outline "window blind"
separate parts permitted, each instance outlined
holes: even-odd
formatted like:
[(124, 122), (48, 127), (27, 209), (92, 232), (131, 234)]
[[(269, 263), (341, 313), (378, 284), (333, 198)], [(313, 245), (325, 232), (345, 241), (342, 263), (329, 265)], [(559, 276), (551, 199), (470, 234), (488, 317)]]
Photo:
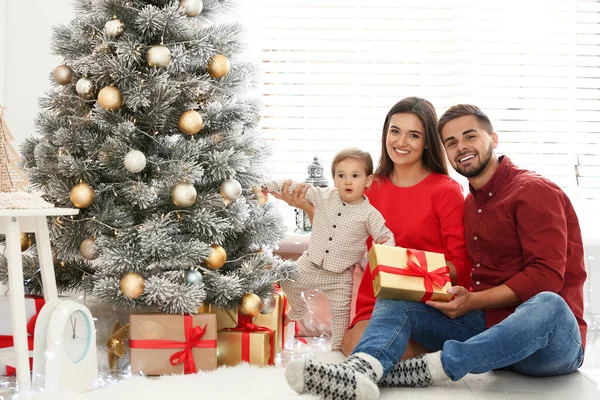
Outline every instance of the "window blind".
[[(344, 147), (357, 146), (371, 153), (375, 161), (379, 158), (381, 131), (385, 114), (395, 102), (407, 96), (425, 97), (435, 105), (439, 116), (451, 105), (468, 102), (478, 105), (489, 115), (500, 138), (499, 153), (509, 155), (518, 165), (535, 170), (559, 184), (573, 199), (592, 200), (600, 198), (600, 69), (600, 5), (598, 1), (540, 0), (494, 2), (470, 0), (427, 0), (419, 2), (400, 0), (304, 0), (300, 2), (285, 0), (254, 0), (247, 12), (251, 14), (252, 45), (258, 55), (262, 70), (262, 92), (265, 104), (261, 128), (276, 150), (271, 166), (274, 177), (305, 180), (307, 167), (315, 155), (322, 159), (326, 172), (335, 152)], [(464, 185), (465, 179), (453, 174)]]

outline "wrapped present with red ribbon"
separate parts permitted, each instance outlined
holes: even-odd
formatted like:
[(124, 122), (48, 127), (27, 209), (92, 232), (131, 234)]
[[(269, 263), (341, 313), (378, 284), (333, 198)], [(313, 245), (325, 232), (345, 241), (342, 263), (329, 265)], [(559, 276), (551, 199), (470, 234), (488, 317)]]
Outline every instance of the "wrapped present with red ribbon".
[(234, 366), (243, 362), (258, 366), (274, 365), (275, 351), (275, 332), (269, 328), (255, 325), (250, 317), (240, 316), (238, 326), (230, 328), (221, 329), (218, 333), (218, 365)]
[(418, 302), (425, 302), (429, 300), (440, 301), (449, 301), (453, 295), (446, 292), (451, 286), (448, 267), (443, 254), (399, 247), (393, 247), (374, 244), (367, 255), (373, 279), (373, 287), (375, 296), (379, 298), (406, 300)]
[[(0, 318), (0, 352), (12, 352), (14, 344), (12, 333), (12, 321), (10, 304), (10, 300), (8, 296), (0, 296), (0, 314), (3, 318)], [(26, 320), (28, 320), (27, 328), (28, 338), (28, 349), (33, 351), (35, 325), (37, 320), (37, 316), (45, 303), (43, 297), (35, 296), (26, 296), (25, 303)], [(14, 366), (0, 364), (0, 376), (5, 375), (10, 376), (16, 373)], [(32, 367), (32, 358), (30, 358), (30, 370)]]
[[(273, 297), (275, 301), (272, 311), (266, 314), (260, 314), (249, 321), (258, 326), (266, 327), (272, 330), (275, 336), (275, 348), (277, 352), (285, 347), (286, 336), (284, 333), (285, 327), (283, 323), (285, 316), (289, 310), (287, 298), (281, 289), (277, 288)], [(233, 328), (238, 326), (238, 322), (242, 318), (247, 318), (240, 314), (237, 310), (231, 310), (221, 309), (217, 307), (211, 306), (211, 312), (215, 313), (217, 317), (217, 329), (220, 331), (226, 328)]]
[(129, 321), (130, 326), (129, 335), (130, 361), (132, 373), (136, 374), (141, 372), (149, 376), (172, 374), (194, 374), (199, 371), (208, 371), (217, 369), (217, 341), (216, 316), (212, 314), (180, 315), (165, 314), (131, 314)]

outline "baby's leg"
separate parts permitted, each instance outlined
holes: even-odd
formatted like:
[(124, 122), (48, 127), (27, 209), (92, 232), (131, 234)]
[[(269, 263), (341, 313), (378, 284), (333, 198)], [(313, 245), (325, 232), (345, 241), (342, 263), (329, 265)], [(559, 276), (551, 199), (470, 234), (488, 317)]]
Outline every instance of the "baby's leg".
[(295, 276), (293, 281), (287, 280), (281, 282), (281, 287), (287, 298), (291, 308), (287, 316), (289, 320), (301, 321), (303, 317), (307, 314), (308, 306), (302, 295), (305, 290), (315, 288), (315, 284), (316, 280), (314, 276), (315, 272), (319, 270), (303, 255), (298, 260), (298, 274)]
[(329, 302), (332, 315), (332, 338), (331, 349), (334, 351), (341, 351), (342, 347), (342, 340), (345, 332), (350, 323), (350, 319), (352, 295), (352, 270), (350, 269), (341, 273), (336, 273), (324, 271), (330, 275), (324, 284), (321, 288), (324, 292)]

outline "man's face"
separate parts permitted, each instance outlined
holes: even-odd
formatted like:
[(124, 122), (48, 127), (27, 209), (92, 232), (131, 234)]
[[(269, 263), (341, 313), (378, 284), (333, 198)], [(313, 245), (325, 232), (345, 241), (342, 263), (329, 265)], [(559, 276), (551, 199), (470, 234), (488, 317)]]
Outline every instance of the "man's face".
[(494, 149), (497, 144), (497, 137), (496, 133), (489, 133), (482, 128), (475, 116), (469, 115), (454, 119), (445, 124), (442, 133), (442, 139), (447, 155), (448, 160), (454, 169), (460, 174), (468, 178), (478, 177), (485, 170), (494, 155)]

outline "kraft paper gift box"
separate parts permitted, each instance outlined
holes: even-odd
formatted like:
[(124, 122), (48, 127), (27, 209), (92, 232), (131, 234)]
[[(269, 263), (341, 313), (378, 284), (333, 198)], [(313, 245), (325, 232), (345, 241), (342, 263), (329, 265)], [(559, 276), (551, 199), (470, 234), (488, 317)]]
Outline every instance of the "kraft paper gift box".
[[(200, 370), (209, 371), (217, 368), (217, 341), (216, 318), (214, 314), (179, 315), (167, 314), (131, 314), (129, 320), (130, 326), (129, 341), (131, 369), (133, 374), (141, 372), (147, 375), (184, 374), (193, 374)], [(186, 349), (186, 343), (193, 347)]]
[[(8, 296), (0, 296), (0, 352), (13, 352), (12, 317), (11, 315), (10, 300)], [(28, 350), (33, 350), (35, 324), (39, 313), (45, 303), (43, 297), (35, 296), (26, 296), (25, 303), (25, 309), (26, 319), (28, 322), (27, 326), (28, 338)], [(0, 363), (0, 376), (9, 375), (14, 375), (16, 371), (14, 367)], [(32, 359), (30, 357), (30, 368), (31, 370)]]
[[(252, 323), (258, 326), (264, 326), (274, 331), (275, 335), (275, 348), (277, 352), (285, 347), (285, 343), (286, 337), (283, 324), (284, 317), (289, 308), (287, 300), (282, 291), (277, 291), (274, 296), (276, 303), (272, 312), (268, 314), (260, 314), (252, 319)], [(217, 329), (220, 331), (226, 328), (232, 328), (237, 326), (239, 319), (237, 310), (231, 310), (221, 309), (217, 307), (211, 306), (210, 311), (216, 314), (217, 318)]]
[(258, 330), (254, 331), (248, 330), (239, 327), (235, 328), (227, 328), (218, 332), (218, 366), (234, 366), (243, 362), (258, 366), (274, 365), (274, 349), (271, 345), (271, 341), (274, 340), (274, 332), (269, 330), (263, 331)]
[(443, 254), (410, 249), (373, 244), (368, 254), (368, 260), (373, 279), (373, 287), (375, 296), (379, 298), (406, 300), (418, 302), (424, 302), (428, 300), (441, 301), (449, 301), (453, 295), (446, 292), (451, 286), (448, 268)]

